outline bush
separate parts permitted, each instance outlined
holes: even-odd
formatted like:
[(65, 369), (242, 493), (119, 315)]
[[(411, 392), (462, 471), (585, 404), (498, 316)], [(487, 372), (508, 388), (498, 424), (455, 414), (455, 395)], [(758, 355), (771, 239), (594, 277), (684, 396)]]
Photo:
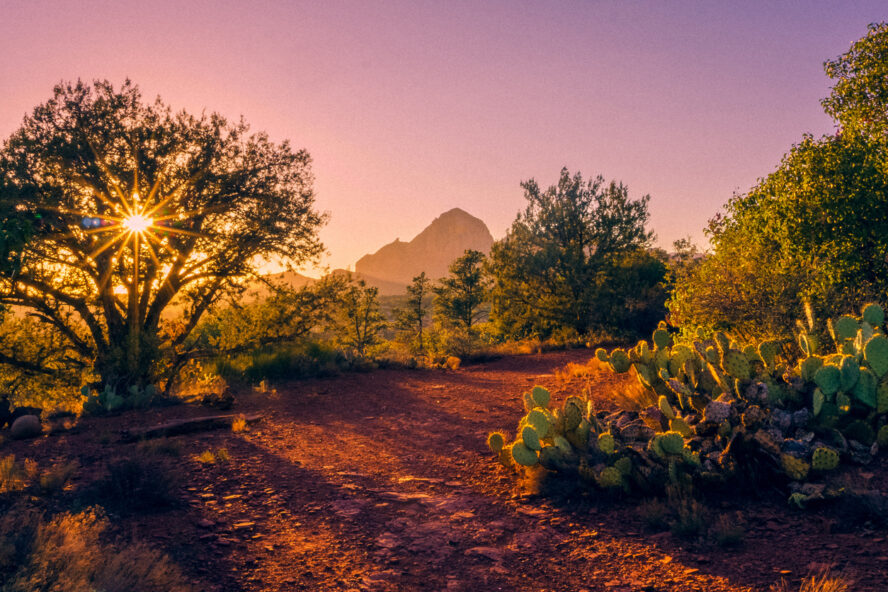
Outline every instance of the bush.
[(340, 351), (328, 344), (318, 341), (312, 341), (301, 345), (285, 345), (272, 348), (265, 348), (248, 353), (217, 359), (214, 364), (214, 371), (221, 377), (232, 382), (259, 383), (265, 380), (273, 381), (316, 376), (334, 376), (349, 368), (349, 364), (346, 358)]
[(81, 592), (87, 590), (101, 590), (105, 592), (127, 592), (134, 589), (143, 592), (185, 592), (190, 589), (178, 567), (164, 555), (142, 543), (105, 544), (103, 534), (109, 523), (99, 509), (90, 509), (76, 514), (64, 513), (47, 520), (34, 510), (17, 505), (0, 517), (0, 576), (0, 592)]
[(108, 466), (108, 475), (98, 485), (96, 494), (109, 506), (122, 510), (140, 512), (172, 507), (178, 500), (176, 493), (176, 484), (170, 472), (156, 457), (147, 455), (138, 455), (130, 458), (121, 459), (111, 462)]

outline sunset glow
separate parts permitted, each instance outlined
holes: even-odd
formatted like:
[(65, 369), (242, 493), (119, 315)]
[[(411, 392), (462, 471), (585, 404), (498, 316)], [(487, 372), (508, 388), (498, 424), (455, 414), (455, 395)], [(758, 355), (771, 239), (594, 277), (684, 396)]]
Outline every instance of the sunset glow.
[(152, 219), (141, 214), (135, 214), (128, 217), (123, 220), (123, 226), (128, 230), (135, 233), (142, 233), (152, 226), (154, 222)]

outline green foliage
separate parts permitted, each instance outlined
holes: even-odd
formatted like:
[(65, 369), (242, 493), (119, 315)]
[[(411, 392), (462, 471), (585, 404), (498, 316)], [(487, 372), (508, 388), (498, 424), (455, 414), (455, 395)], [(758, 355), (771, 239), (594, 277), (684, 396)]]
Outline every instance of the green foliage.
[(367, 286), (363, 278), (349, 283), (340, 296), (338, 303), (338, 310), (334, 320), (336, 335), (336, 341), (344, 350), (348, 359), (360, 361), (372, 356), (383, 342), (381, 333), (388, 324), (379, 309), (378, 288)]
[(528, 205), (515, 221), (505, 237), (493, 245), (488, 266), (493, 278), (491, 318), (502, 334), (512, 338), (547, 337), (562, 328), (570, 328), (581, 336), (595, 328), (609, 328), (622, 321), (644, 324), (659, 317), (665, 267), (660, 259), (646, 250), (652, 235), (646, 231), (648, 195), (636, 200), (629, 199), (627, 187), (615, 182), (606, 184), (601, 176), (589, 180), (562, 168), (558, 184), (543, 190), (534, 179), (522, 183)]
[(834, 60), (827, 61), (824, 65), (825, 72), (835, 83), (830, 96), (822, 101), (823, 109), (849, 132), (860, 132), (882, 135), (888, 130), (888, 22), (869, 24), (867, 35), (853, 43), (849, 51)]
[(434, 305), (436, 316), (444, 322), (468, 331), (478, 319), (481, 305), (485, 300), (488, 281), (484, 271), (485, 255), (479, 251), (467, 250), (464, 254), (453, 262), (449, 268), (449, 276), (441, 279), (432, 289), (435, 294)]
[(336, 375), (349, 368), (349, 362), (341, 351), (326, 342), (313, 340), (305, 343), (264, 347), (247, 353), (220, 357), (214, 360), (211, 364), (214, 372), (226, 380), (255, 384), (269, 380), (284, 380), (303, 377)]
[(158, 394), (157, 388), (150, 384), (142, 388), (137, 385), (131, 385), (125, 396), (120, 395), (107, 383), (102, 391), (94, 390), (87, 386), (82, 387), (81, 392), (85, 399), (83, 406), (83, 412), (88, 415), (99, 415), (131, 409), (144, 409), (150, 406)]
[(328, 275), (320, 280), (299, 288), (290, 287), (282, 283), (270, 283), (264, 286), (266, 293), (255, 293), (246, 301), (233, 301), (210, 310), (198, 325), (186, 345), (197, 356), (233, 356), (241, 353), (268, 350), (275, 346), (289, 346), (306, 342), (330, 326), (333, 321), (333, 316), (348, 287), (348, 278), (340, 275)]
[(426, 354), (427, 345), (424, 334), (428, 312), (428, 297), (431, 283), (427, 278), (424, 271), (418, 276), (414, 277), (412, 282), (407, 288), (407, 300), (404, 307), (395, 309), (394, 314), (396, 319), (395, 324), (396, 328), (406, 336), (412, 353), (416, 355)]

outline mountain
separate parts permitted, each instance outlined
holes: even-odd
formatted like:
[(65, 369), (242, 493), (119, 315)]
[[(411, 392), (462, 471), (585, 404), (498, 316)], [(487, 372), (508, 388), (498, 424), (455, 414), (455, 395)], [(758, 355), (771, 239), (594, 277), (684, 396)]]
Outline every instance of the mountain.
[(370, 284), (378, 286), (381, 293), (395, 293), (395, 286), (401, 287), (401, 291), (423, 270), (430, 279), (436, 280), (447, 275), (449, 265), (469, 248), (488, 254), (494, 239), (483, 221), (456, 207), (440, 215), (427, 227), (409, 242), (397, 240), (384, 246), (374, 253), (363, 256), (355, 264), (355, 275), (362, 277)]

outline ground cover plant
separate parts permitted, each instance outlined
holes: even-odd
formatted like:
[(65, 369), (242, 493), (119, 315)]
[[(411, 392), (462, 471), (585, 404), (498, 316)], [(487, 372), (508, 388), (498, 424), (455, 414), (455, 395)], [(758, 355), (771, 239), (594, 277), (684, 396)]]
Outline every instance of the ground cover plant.
[(847, 315), (827, 321), (831, 341), (820, 345), (812, 318), (799, 334), (796, 354), (785, 355), (782, 342), (770, 340), (751, 344), (735, 343), (723, 334), (698, 330), (694, 339), (685, 340), (662, 324), (649, 341), (640, 341), (633, 349), (596, 350), (596, 357), (616, 373), (631, 373), (657, 403), (639, 411), (597, 412), (591, 399), (569, 396), (561, 406), (550, 410), (550, 393), (540, 385), (523, 395), (526, 415), (520, 420), (514, 441), (502, 432), (491, 433), (487, 444), (505, 466), (535, 467), (538, 463), (546, 470), (573, 475), (592, 488), (650, 495), (696, 488), (722, 488), (730, 486), (781, 487), (790, 503), (798, 507), (844, 495), (861, 495), (828, 478), (844, 462), (856, 467), (870, 465), (881, 447), (888, 446), (888, 341), (883, 308), (873, 303), (864, 306), (858, 318)]

